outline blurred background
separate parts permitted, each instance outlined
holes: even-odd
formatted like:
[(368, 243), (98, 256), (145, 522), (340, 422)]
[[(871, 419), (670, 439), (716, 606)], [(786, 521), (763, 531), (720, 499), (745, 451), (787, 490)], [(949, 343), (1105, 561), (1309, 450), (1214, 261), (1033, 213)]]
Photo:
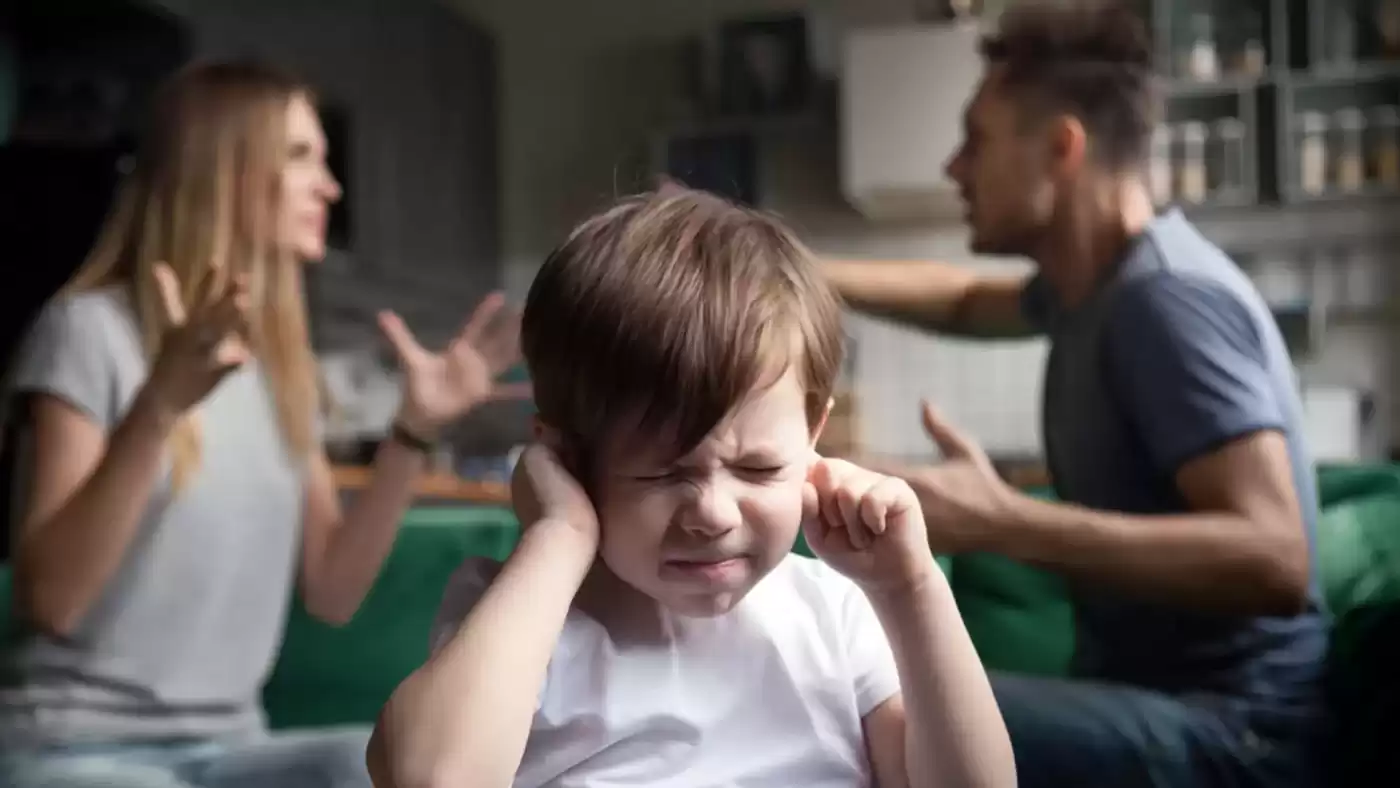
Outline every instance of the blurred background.
[[(967, 252), (957, 196), (942, 176), (942, 164), (960, 140), (962, 106), (981, 71), (975, 36), (1002, 4), (915, 0), (168, 0), (7, 0), (0, 50), (0, 246), (8, 262), (0, 338), (6, 356), (37, 308), (74, 269), (93, 238), (152, 86), (190, 58), (254, 55), (293, 69), (318, 87), (335, 170), (347, 193), (331, 220), (332, 254), (312, 274), (309, 306), (323, 367), (333, 454), (351, 474), (386, 428), (396, 403), (394, 372), (373, 324), (377, 309), (396, 309), (426, 340), (444, 340), (485, 292), (500, 287), (521, 300), (542, 257), (576, 221), (617, 195), (645, 187), (664, 174), (782, 214), (822, 256), (939, 259), (981, 267), (1021, 268), (1024, 261), (975, 258)], [(1396, 253), (1400, 225), (1400, 0), (1150, 1), (1140, 5), (1152, 31), (1167, 95), (1167, 112), (1154, 144), (1153, 181), (1162, 204), (1177, 203), (1254, 276), (1293, 341), (1313, 445), (1321, 461), (1395, 458), (1400, 436)], [(978, 438), (1010, 475), (1033, 481), (1040, 471), (1039, 393), (1045, 347), (1041, 342), (989, 344), (932, 338), (852, 316), (850, 361), (828, 443), (830, 449), (917, 459), (933, 452), (917, 425), (917, 401), (929, 396)], [(442, 446), (442, 478), (499, 481), (509, 452), (528, 435), (528, 385), (475, 414)]]

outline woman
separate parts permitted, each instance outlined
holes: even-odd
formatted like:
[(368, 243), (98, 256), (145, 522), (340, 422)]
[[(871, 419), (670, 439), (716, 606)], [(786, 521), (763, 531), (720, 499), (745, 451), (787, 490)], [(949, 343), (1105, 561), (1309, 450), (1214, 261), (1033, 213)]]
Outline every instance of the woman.
[(368, 732), (348, 731), (275, 736), (264, 732), (258, 694), (278, 649), (294, 577), (308, 611), (330, 622), (348, 621), (365, 596), (389, 550), (435, 431), (490, 395), (494, 376), (515, 359), (518, 332), (496, 296), (483, 303), (459, 337), (440, 355), (421, 348), (397, 316), (384, 314), (380, 324), (401, 358), (405, 391), (392, 436), (376, 454), (373, 481), (345, 514), (318, 436), (316, 378), (306, 325), (301, 264), (322, 258), (328, 207), (341, 193), (325, 164), (326, 142), (307, 88), (271, 70), (252, 64), (196, 65), (175, 78), (156, 102), (153, 126), (94, 250), (66, 291), (45, 308), (12, 375), (12, 391), (28, 399), (27, 481), (14, 544), (16, 599), (30, 630), (9, 656), (0, 706), (0, 784), (32, 786), (368, 786), (362, 760)]

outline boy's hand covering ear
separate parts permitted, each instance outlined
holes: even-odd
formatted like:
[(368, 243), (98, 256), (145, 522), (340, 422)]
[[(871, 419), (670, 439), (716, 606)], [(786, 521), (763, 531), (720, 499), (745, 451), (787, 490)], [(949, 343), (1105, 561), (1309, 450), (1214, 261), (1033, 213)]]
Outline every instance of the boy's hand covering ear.
[(547, 437), (527, 447), (518, 459), (512, 477), (511, 490), (513, 507), (522, 528), (528, 528), (543, 520), (550, 520), (565, 524), (585, 535), (596, 545), (599, 529), (597, 513), (582, 485), (567, 469)]
[(932, 557), (919, 500), (905, 481), (871, 471), (846, 461), (816, 457), (812, 463), (804, 490), (804, 534), (810, 547), (817, 556), (869, 592), (896, 592), (922, 584), (932, 572), (939, 571)]

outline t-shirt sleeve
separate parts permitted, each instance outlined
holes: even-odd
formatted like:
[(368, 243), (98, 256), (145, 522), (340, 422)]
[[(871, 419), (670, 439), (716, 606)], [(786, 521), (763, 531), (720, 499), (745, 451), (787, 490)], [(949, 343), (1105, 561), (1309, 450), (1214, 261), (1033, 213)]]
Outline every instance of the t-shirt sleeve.
[(11, 374), (10, 391), (16, 394), (43, 394), (55, 397), (84, 413), (103, 428), (110, 428), (117, 419), (116, 375), (115, 364), (105, 337), (106, 327), (100, 305), (82, 297), (61, 297), (51, 302), (42, 310), (22, 345)]
[(1254, 314), (1240, 297), (1219, 284), (1172, 273), (1164, 273), (1131, 283), (1116, 295), (1108, 314), (1105, 336), (1109, 380), (1117, 389), (1151, 459), (1162, 474), (1173, 475), (1187, 461), (1211, 451), (1232, 440), (1260, 430), (1279, 429), (1285, 426), (1284, 406), (1279, 399), (1262, 332)]
[(843, 577), (842, 615), (846, 652), (852, 674), (859, 715), (863, 718), (884, 702), (900, 692), (900, 683), (892, 651), (886, 634), (865, 594), (853, 583)]

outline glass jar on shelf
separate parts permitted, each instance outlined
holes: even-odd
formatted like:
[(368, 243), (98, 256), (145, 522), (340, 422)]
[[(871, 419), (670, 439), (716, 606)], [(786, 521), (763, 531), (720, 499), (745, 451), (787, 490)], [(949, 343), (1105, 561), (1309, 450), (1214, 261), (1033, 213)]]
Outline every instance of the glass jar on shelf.
[(1358, 193), (1366, 188), (1366, 165), (1365, 140), (1366, 118), (1362, 111), (1354, 107), (1349, 107), (1338, 111), (1334, 118), (1336, 129), (1336, 141), (1334, 155), (1335, 188), (1343, 193)]
[(1400, 107), (1393, 105), (1385, 105), (1374, 108), (1371, 112), (1371, 120), (1367, 130), (1369, 139), (1368, 145), (1369, 171), (1370, 180), (1376, 187), (1389, 191), (1400, 191)]
[(1297, 143), (1297, 187), (1303, 195), (1314, 197), (1323, 195), (1328, 189), (1328, 162), (1329, 158), (1328, 119), (1324, 114), (1316, 112), (1309, 112), (1301, 114), (1297, 121), (1296, 133)]
[(1158, 124), (1154, 129), (1151, 141), (1148, 179), (1154, 205), (1160, 207), (1169, 204), (1173, 198), (1173, 138), (1172, 127), (1166, 124)]
[(1214, 17), (1208, 13), (1196, 13), (1191, 16), (1188, 48), (1185, 54), (1185, 70), (1187, 78), (1200, 82), (1212, 82), (1218, 79), (1220, 68)]
[(1380, 41), (1381, 56), (1386, 59), (1400, 59), (1400, 0), (1375, 0), (1375, 25)]
[(1243, 201), (1247, 192), (1246, 161), (1246, 127), (1244, 122), (1238, 118), (1228, 117), (1217, 121), (1212, 125), (1210, 141), (1210, 154), (1208, 170), (1208, 184), (1210, 198), (1215, 201), (1234, 203)]
[(1327, 65), (1335, 67), (1347, 67), (1355, 64), (1357, 57), (1358, 31), (1355, 10), (1350, 2), (1342, 0), (1333, 0), (1325, 4), (1326, 14), (1323, 20), (1324, 50), (1324, 60)]
[(1176, 193), (1183, 202), (1190, 204), (1199, 204), (1205, 202), (1208, 196), (1208, 168), (1206, 151), (1208, 134), (1206, 123), (1199, 121), (1187, 121), (1179, 125), (1180, 153)]
[(1267, 69), (1267, 50), (1265, 42), (1264, 27), (1260, 13), (1254, 10), (1244, 10), (1240, 16), (1238, 35), (1239, 47), (1233, 59), (1231, 70), (1234, 75), (1251, 79), (1263, 78)]

